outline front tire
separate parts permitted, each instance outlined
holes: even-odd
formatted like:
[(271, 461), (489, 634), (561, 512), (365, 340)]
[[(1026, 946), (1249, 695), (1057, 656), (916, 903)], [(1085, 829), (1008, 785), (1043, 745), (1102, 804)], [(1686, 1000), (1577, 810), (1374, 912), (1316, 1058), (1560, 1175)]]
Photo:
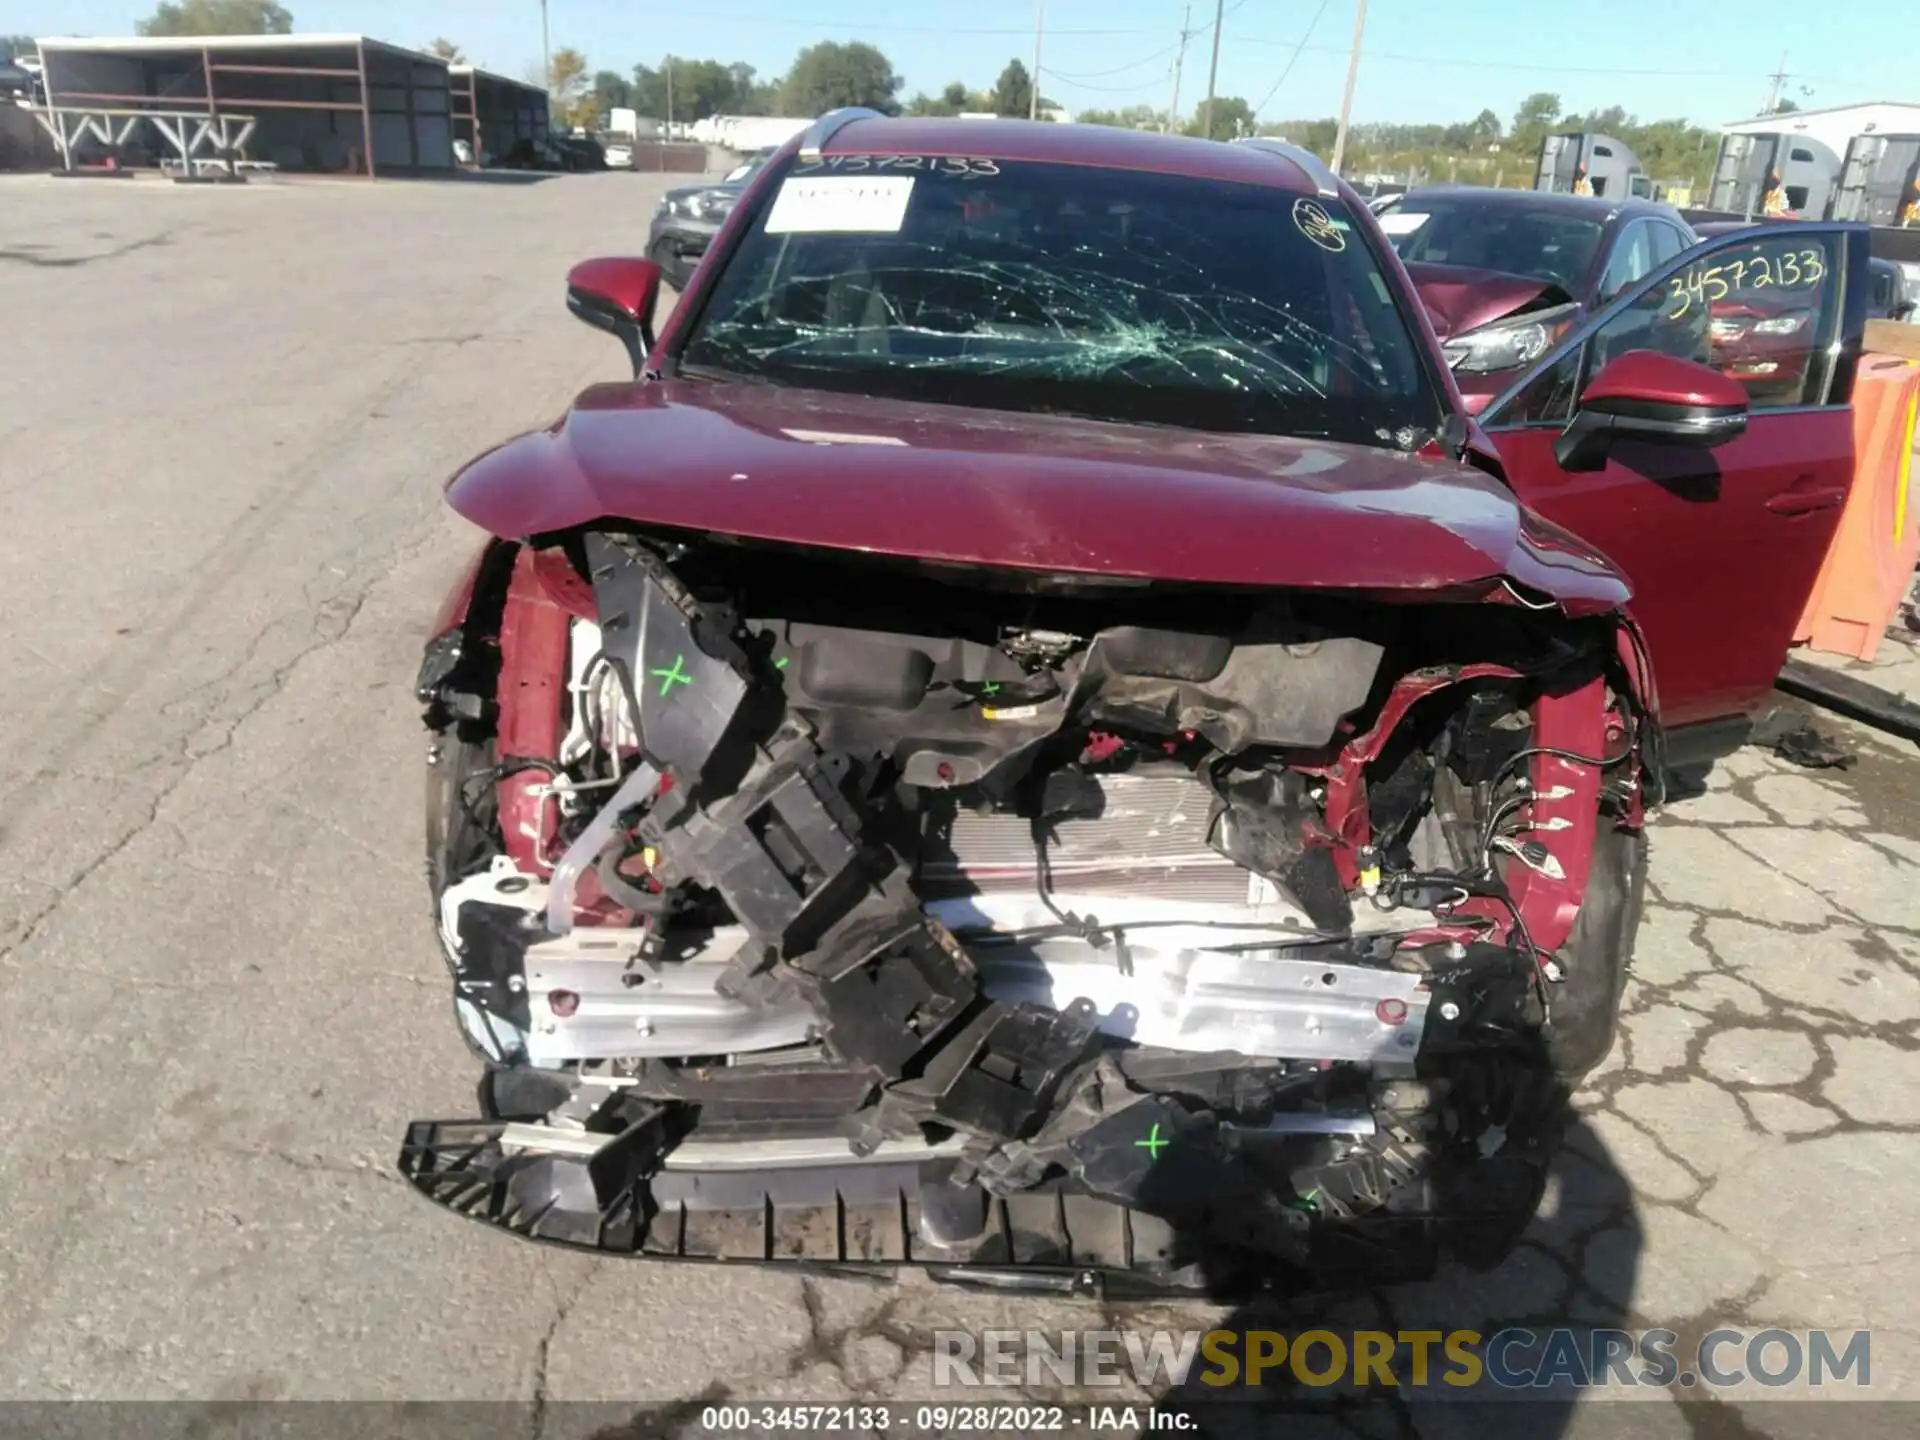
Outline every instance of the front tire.
[(454, 882), (486, 867), (497, 847), (494, 841), (494, 794), (491, 786), (478, 783), (492, 767), (492, 741), (474, 743), (459, 738), (455, 727), (433, 737), (425, 787), (425, 836), (426, 870), (437, 925), (440, 894)]
[(1547, 1058), (1555, 1075), (1574, 1082), (1605, 1060), (1615, 1036), (1627, 972), (1644, 904), (1647, 869), (1647, 843), (1643, 830), (1605, 829), (1597, 838), (1581, 908), (1571, 935), (1558, 954), (1564, 980), (1550, 988), (1550, 1020), (1545, 1032)]

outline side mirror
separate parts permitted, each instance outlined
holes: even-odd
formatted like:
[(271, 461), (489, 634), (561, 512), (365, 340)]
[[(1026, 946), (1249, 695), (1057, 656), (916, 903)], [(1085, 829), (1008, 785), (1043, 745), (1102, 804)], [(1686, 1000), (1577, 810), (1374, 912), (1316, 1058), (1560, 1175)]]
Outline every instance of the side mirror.
[(615, 257), (592, 259), (575, 264), (567, 276), (567, 305), (572, 314), (588, 324), (617, 336), (627, 349), (636, 379), (643, 372), (646, 356), (654, 344), (652, 321), (662, 279), (661, 267), (648, 259)]
[(1653, 351), (1639, 350), (1622, 354), (1605, 365), (1581, 395), (1578, 409), (1555, 444), (1555, 456), (1563, 469), (1576, 472), (1601, 470), (1612, 446), (1621, 440), (1695, 448), (1713, 448), (1739, 436), (1746, 428), (1749, 404), (1744, 387), (1706, 365)]

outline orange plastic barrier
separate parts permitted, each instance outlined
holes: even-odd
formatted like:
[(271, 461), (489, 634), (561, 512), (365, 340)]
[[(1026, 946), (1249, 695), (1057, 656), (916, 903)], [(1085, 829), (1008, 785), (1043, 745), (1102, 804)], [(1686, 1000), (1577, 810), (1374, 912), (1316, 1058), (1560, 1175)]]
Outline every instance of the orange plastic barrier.
[(1835, 536), (1802, 615), (1795, 640), (1818, 650), (1871, 660), (1909, 588), (1920, 553), (1920, 508), (1910, 496), (1917, 420), (1920, 416), (1920, 362), (1870, 352), (1861, 358), (1852, 399), (1856, 465), (1853, 485)]

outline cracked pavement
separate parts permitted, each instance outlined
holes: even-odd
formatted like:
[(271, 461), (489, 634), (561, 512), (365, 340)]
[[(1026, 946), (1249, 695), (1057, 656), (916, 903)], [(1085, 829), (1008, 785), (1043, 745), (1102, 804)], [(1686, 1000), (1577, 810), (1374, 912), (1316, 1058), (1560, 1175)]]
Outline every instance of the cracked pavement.
[[(565, 315), (563, 271), (587, 253), (637, 248), (664, 177), (606, 174), (519, 185), (267, 184), (232, 188), (0, 178), (0, 263), (0, 308), (34, 322), (0, 397), (0, 548), (14, 606), (0, 651), (0, 977), (9, 1013), (0, 1178), (9, 1201), (0, 1251), (0, 1395), (19, 1398), (490, 1399), (522, 1401), (536, 1433), (569, 1433), (569, 1400), (680, 1402), (631, 1433), (694, 1433), (700, 1405), (726, 1399), (929, 1398), (935, 1328), (1205, 1328), (1230, 1312), (1197, 1304), (1112, 1305), (950, 1292), (911, 1274), (896, 1287), (730, 1268), (605, 1262), (514, 1242), (419, 1201), (391, 1168), (408, 1119), (471, 1114), (473, 1067), (452, 1026), (420, 872), (421, 742), (410, 686), (424, 629), (471, 539), (439, 506), (439, 482), (477, 449), (552, 418), (578, 387), (622, 374), (619, 348)], [(1429, 1285), (1241, 1312), (1239, 1324), (1384, 1326), (1541, 1324), (1873, 1328), (1873, 1395), (1920, 1398), (1920, 1145), (1920, 756), (1841, 722), (1823, 721), (1861, 749), (1855, 770), (1810, 773), (1748, 749), (1654, 822), (1650, 897), (1619, 1044), (1586, 1089), (1542, 1212), (1518, 1253), (1491, 1274), (1450, 1271)], [(1710, 1398), (1676, 1390), (1647, 1394), (1634, 1422), (1651, 1434), (1794, 1433), (1762, 1391)], [(1446, 1416), (1335, 1396), (1327, 1424), (1347, 1434), (1451, 1434)]]

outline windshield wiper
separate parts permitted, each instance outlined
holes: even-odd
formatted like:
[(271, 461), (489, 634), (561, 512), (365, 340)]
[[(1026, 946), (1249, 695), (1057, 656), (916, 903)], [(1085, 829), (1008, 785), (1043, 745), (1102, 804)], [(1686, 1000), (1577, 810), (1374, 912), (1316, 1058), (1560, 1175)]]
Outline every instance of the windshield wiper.
[(781, 382), (764, 374), (730, 370), (710, 365), (679, 363), (674, 368), (674, 378), (683, 378), (722, 383), (734, 383), (764, 386), (774, 386)]

